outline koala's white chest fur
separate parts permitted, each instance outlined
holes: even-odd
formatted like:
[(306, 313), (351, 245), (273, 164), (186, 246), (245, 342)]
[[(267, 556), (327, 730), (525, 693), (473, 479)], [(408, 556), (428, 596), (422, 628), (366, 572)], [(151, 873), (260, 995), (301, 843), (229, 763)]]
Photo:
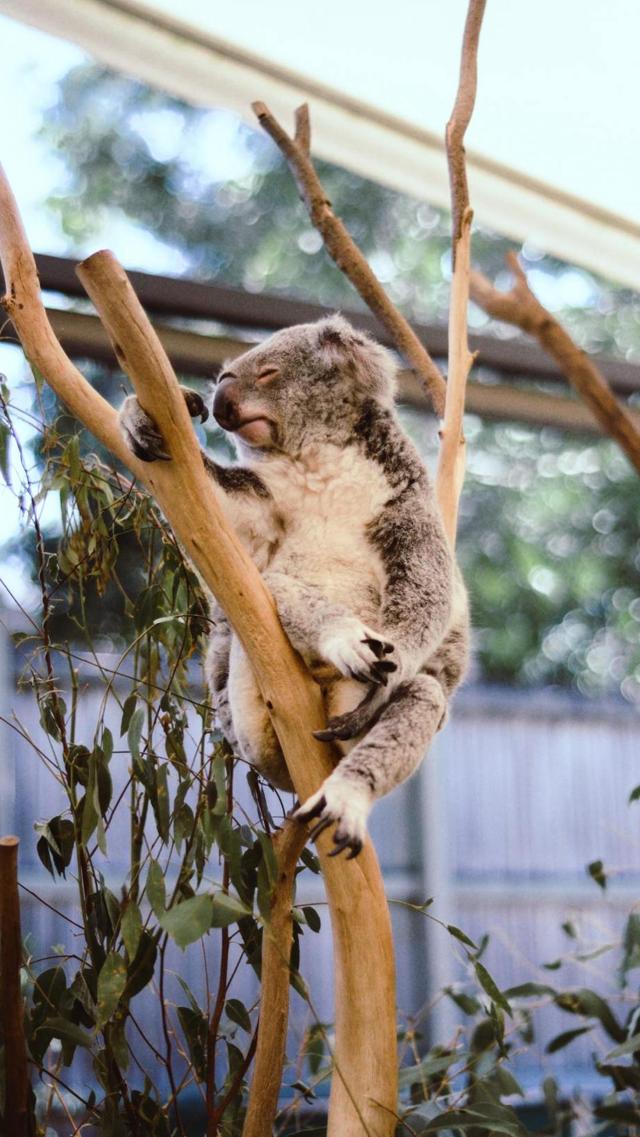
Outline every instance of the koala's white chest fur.
[(301, 459), (271, 457), (256, 467), (277, 503), (280, 536), (270, 547), (267, 567), (290, 574), (320, 588), (330, 600), (345, 603), (352, 608), (371, 610), (379, 593), (382, 575), (379, 559), (366, 536), (366, 527), (379, 513), (393, 493), (382, 471), (352, 446), (346, 447), (327, 444), (310, 448)]

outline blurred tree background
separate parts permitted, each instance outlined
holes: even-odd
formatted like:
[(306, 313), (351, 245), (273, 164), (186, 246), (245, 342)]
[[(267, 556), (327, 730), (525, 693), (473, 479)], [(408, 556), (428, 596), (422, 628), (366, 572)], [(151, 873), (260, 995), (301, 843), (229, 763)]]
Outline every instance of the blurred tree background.
[[(469, 467), (461, 519), (460, 553), (472, 598), (479, 679), (513, 685), (556, 685), (590, 695), (612, 694), (640, 703), (640, 552), (637, 477), (613, 443), (545, 428), (491, 423), (468, 417)], [(121, 215), (175, 252), (175, 273), (259, 292), (294, 296), (337, 307), (361, 308), (361, 302), (329, 259), (298, 200), (291, 176), (269, 140), (224, 111), (202, 111), (93, 64), (73, 68), (60, 84), (57, 104), (47, 111), (40, 131), (66, 165), (66, 180), (48, 204), (58, 214), (72, 252)], [(446, 321), (449, 284), (449, 221), (446, 214), (320, 161), (319, 173), (335, 207), (394, 300), (410, 319)], [(640, 298), (524, 245), (521, 254), (533, 287), (586, 349), (640, 358)], [(474, 261), (501, 285), (507, 241), (479, 228), (474, 237)], [(96, 631), (112, 632), (123, 612), (115, 594), (93, 604)], [(408, 411), (404, 420), (432, 464), (435, 453), (433, 424)], [(472, 306), (471, 327), (505, 335)], [(123, 575), (141, 572), (124, 544), (119, 553)], [(118, 400), (117, 382), (92, 365), (92, 375)], [(51, 529), (49, 547), (53, 555), (56, 533)]]

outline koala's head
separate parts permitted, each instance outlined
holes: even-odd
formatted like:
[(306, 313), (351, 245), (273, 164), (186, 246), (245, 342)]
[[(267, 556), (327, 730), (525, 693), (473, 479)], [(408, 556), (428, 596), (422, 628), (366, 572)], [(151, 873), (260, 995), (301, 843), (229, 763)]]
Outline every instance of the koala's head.
[(345, 441), (366, 402), (371, 399), (388, 408), (393, 404), (396, 366), (389, 352), (337, 315), (310, 324), (303, 324), (284, 329), (222, 368), (214, 395), (213, 414), (219, 425), (234, 435), (241, 451), (246, 447), (256, 451), (276, 450), (294, 456), (313, 443)]

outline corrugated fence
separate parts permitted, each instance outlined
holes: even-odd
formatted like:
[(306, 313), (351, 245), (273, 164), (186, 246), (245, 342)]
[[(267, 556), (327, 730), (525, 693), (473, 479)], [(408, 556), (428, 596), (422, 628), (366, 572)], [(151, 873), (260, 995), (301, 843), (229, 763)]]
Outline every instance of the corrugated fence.
[[(618, 941), (629, 909), (640, 899), (640, 803), (628, 805), (628, 794), (640, 780), (640, 719), (628, 707), (540, 694), (471, 688), (459, 694), (451, 719), (416, 778), (376, 807), (371, 828), (385, 874), (395, 924), (399, 1008), (412, 1016), (425, 1008), (425, 1037), (445, 1043), (452, 1036), (461, 1017), (451, 999), (436, 996), (445, 985), (465, 985), (464, 951), (439, 923), (406, 907), (434, 897), (429, 914), (461, 928), (476, 941), (487, 932), (491, 938), (483, 958), (502, 989), (528, 981), (593, 987), (615, 1002), (620, 996), (617, 983), (618, 949), (558, 967), (557, 960), (568, 953), (590, 955), (590, 948)], [(64, 805), (60, 790), (26, 738), (44, 741), (33, 696), (14, 687), (11, 649), (0, 638), (1, 714), (22, 724), (21, 732), (4, 727), (0, 760), (0, 831), (21, 836), (21, 882), (52, 906), (73, 915), (73, 882), (53, 882), (41, 867), (35, 852), (34, 821), (46, 820)], [(552, 1035), (577, 1024), (559, 1010), (545, 1011), (544, 1033), (518, 1060), (519, 1075), (532, 1087), (550, 1070), (567, 1085), (590, 1079), (591, 1053), (597, 1046), (590, 1034), (552, 1057), (545, 1054), (545, 1044)], [(322, 931), (303, 937), (302, 968), (312, 990), (314, 1012), (326, 1023), (332, 1018), (332, 971), (330, 934), (321, 906)], [(56, 943), (73, 952), (76, 931), (25, 890), (23, 919), (35, 956), (46, 956)], [(206, 1000), (202, 950), (172, 953), (172, 964), (201, 1000)], [(93, 680), (83, 687), (77, 737), (91, 737), (105, 691)], [(125, 881), (125, 861), (116, 852), (126, 838), (126, 815), (109, 835), (110, 860), (109, 885), (117, 894)], [(232, 993), (251, 1006), (258, 988), (250, 968), (240, 967)], [(310, 1009), (295, 995), (292, 1025), (292, 1048), (312, 1019)], [(305, 873), (297, 901), (323, 904), (321, 881)], [(150, 1039), (160, 1040), (160, 1026), (150, 998), (139, 1013)], [(589, 877), (585, 865), (601, 858), (611, 877), (604, 893)], [(126, 778), (127, 756), (123, 751), (111, 760), (116, 778)], [(209, 977), (216, 976), (216, 937), (207, 948)], [(109, 704), (106, 717), (118, 737), (119, 710)], [(576, 941), (561, 926), (569, 922), (579, 934)]]

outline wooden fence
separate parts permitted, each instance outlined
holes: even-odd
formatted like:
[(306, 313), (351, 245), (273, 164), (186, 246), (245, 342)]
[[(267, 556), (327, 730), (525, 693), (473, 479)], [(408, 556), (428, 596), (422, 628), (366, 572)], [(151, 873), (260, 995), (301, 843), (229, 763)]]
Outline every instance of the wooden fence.
[[(461, 1016), (453, 1002), (436, 994), (445, 986), (466, 983), (461, 948), (438, 922), (405, 906), (434, 898), (430, 914), (460, 927), (475, 940), (489, 932), (485, 961), (501, 988), (529, 981), (593, 987), (616, 1000), (619, 951), (615, 948), (594, 959), (548, 970), (573, 945), (561, 925), (570, 919), (587, 945), (618, 942), (628, 911), (640, 897), (640, 803), (628, 805), (628, 794), (640, 780), (640, 718), (626, 705), (592, 702), (535, 692), (520, 693), (471, 687), (459, 694), (452, 717), (415, 779), (375, 807), (372, 828), (392, 903), (397, 951), (399, 1007), (411, 1016), (428, 1007), (422, 1032), (441, 1043), (452, 1037)], [(52, 881), (36, 859), (34, 822), (50, 818), (64, 804), (57, 786), (24, 737), (9, 725), (0, 726), (0, 833), (16, 832), (21, 838), (21, 880), (24, 886), (63, 912), (73, 908), (73, 882)], [(588, 1081), (594, 1042), (590, 1035), (552, 1057), (543, 1050), (550, 1036), (577, 1024), (560, 1011), (546, 1013), (544, 1032), (518, 1062), (520, 1076), (528, 1086), (539, 1085), (545, 1073), (553, 1071), (566, 1086)], [(308, 977), (313, 995), (313, 1011), (326, 1023), (332, 1019), (332, 967), (329, 935), (324, 923), (320, 934), (304, 934), (301, 971)], [(73, 931), (52, 910), (23, 891), (23, 926), (35, 956), (48, 955), (53, 944), (73, 951)], [(43, 740), (32, 693), (15, 689), (12, 649), (0, 635), (0, 713), (7, 722), (20, 721), (34, 739)], [(206, 999), (201, 951), (173, 952), (172, 964), (200, 999)], [(91, 737), (104, 691), (91, 677), (83, 688), (77, 738)], [(117, 828), (108, 836), (111, 855), (108, 884), (117, 893), (126, 879)], [(233, 994), (250, 1005), (256, 994), (255, 975), (245, 966), (237, 974)], [(323, 917), (321, 880), (305, 873), (297, 902), (317, 903)], [(311, 1010), (295, 996), (292, 1021), (292, 1046), (312, 1019)], [(604, 893), (590, 878), (585, 865), (600, 858), (612, 876)], [(151, 1039), (160, 1038), (150, 998), (141, 1013)], [(115, 753), (112, 761), (115, 777), (127, 777), (127, 753)], [(118, 738), (119, 711), (108, 704), (106, 718)], [(208, 947), (210, 976), (216, 975), (214, 934)]]

